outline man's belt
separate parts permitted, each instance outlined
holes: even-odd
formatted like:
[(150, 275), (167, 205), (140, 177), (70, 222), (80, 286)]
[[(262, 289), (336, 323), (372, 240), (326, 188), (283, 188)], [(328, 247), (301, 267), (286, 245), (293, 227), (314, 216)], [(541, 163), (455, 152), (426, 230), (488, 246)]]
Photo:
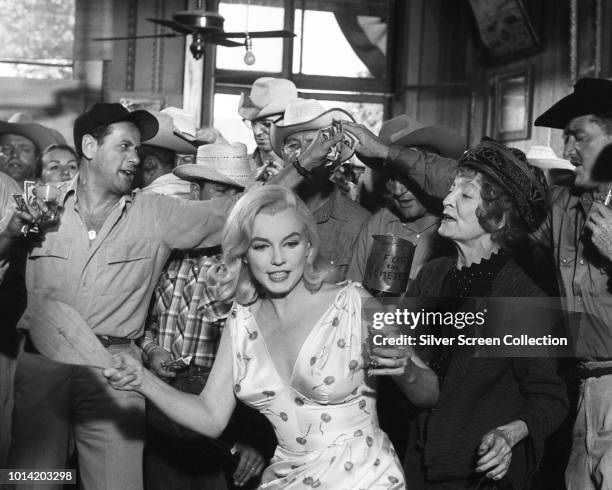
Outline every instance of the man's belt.
[(135, 343), (133, 339), (103, 335), (96, 335), (101, 344), (106, 348), (112, 345), (122, 345)]
[(609, 375), (612, 375), (612, 365), (606, 366), (589, 366), (581, 363), (578, 367), (578, 372), (581, 378), (596, 378)]
[[(120, 337), (106, 336), (96, 336), (102, 345), (106, 348), (112, 345), (120, 345), (133, 344), (135, 340)], [(35, 354), (41, 354), (36, 348), (31, 339), (30, 335), (26, 331), (25, 338), (24, 351), (28, 353)]]

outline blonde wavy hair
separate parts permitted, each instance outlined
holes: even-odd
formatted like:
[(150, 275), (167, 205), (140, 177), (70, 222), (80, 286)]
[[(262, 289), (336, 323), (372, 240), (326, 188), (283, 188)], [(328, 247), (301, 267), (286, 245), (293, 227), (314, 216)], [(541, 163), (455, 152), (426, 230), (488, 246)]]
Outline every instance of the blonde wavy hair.
[(272, 215), (291, 208), (303, 224), (303, 233), (311, 248), (306, 260), (303, 278), (305, 286), (312, 291), (318, 290), (324, 281), (328, 271), (320, 265), (319, 248), (319, 238), (315, 222), (308, 208), (300, 198), (287, 188), (277, 185), (267, 185), (252, 188), (241, 197), (232, 210), (223, 231), (222, 245), (224, 265), (208, 272), (208, 282), (216, 291), (215, 295), (220, 302), (234, 299), (242, 305), (250, 304), (263, 295), (263, 291), (252, 275), (248, 266), (243, 260), (246, 255), (250, 245), (254, 221), (259, 214), (263, 213)]

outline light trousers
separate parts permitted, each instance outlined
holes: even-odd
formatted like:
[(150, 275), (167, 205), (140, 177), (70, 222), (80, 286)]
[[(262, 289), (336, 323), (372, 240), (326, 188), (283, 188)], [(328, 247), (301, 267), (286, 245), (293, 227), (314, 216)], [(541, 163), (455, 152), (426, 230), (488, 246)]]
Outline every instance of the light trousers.
[[(83, 490), (143, 490), (142, 463), (145, 429), (144, 409), (145, 402), (142, 396), (134, 392), (114, 390), (109, 386), (100, 369), (60, 364), (39, 355), (24, 352), (19, 358), (16, 375), (11, 447), (9, 455), (9, 467), (35, 469), (66, 469), (72, 437), (76, 447), (79, 466), (79, 481)], [(136, 347), (128, 345), (112, 345), (107, 349), (113, 353), (123, 350), (131, 351), (139, 360), (141, 355)], [(40, 485), (19, 485), (19, 490), (29, 489), (38, 490)], [(44, 487), (61, 489), (63, 484)]]

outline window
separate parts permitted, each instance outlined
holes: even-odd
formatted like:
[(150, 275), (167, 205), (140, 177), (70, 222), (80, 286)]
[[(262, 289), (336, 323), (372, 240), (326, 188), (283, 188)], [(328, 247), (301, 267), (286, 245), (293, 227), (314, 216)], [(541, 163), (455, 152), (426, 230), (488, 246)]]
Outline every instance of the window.
[(75, 0), (0, 0), (0, 10), (3, 14), (0, 18), (0, 44), (2, 51), (0, 58), (0, 76), (47, 79), (63, 79), (72, 78), (75, 8)]
[(250, 151), (255, 147), (252, 133), (243, 126), (237, 113), (240, 92), (248, 93), (254, 80), (262, 76), (291, 78), (298, 88), (301, 97), (320, 99), (325, 107), (342, 107), (352, 113), (357, 120), (377, 132), (388, 110), (390, 96), (393, 92), (391, 67), (389, 53), (392, 46), (392, 22), (396, 6), (395, 0), (219, 0), (219, 12), (225, 19), (224, 30), (235, 32), (289, 29), (297, 34), (293, 39), (253, 39), (252, 49), (257, 61), (252, 65), (246, 65), (243, 60), (245, 48), (217, 47), (215, 79), (214, 109), (206, 115), (228, 140), (248, 142)]

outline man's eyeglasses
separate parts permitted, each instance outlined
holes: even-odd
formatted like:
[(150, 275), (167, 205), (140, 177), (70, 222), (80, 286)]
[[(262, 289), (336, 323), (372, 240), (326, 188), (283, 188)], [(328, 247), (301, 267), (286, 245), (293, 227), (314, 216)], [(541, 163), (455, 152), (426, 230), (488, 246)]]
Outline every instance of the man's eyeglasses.
[(242, 120), (246, 127), (251, 130), (257, 125), (263, 125), (265, 128), (270, 129), (271, 125), (276, 123), (283, 119), (283, 114), (277, 115), (274, 117), (267, 116), (266, 118), (261, 118), (252, 120), (244, 119)]

